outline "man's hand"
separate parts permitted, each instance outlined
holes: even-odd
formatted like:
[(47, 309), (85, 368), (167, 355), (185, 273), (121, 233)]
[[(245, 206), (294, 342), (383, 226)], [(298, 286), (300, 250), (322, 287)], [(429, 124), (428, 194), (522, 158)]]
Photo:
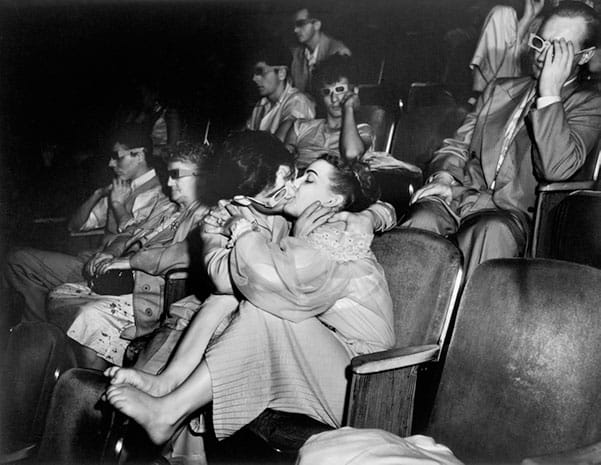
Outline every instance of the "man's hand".
[(292, 233), (293, 237), (305, 238), (313, 231), (320, 226), (328, 222), (335, 212), (332, 208), (327, 207), (323, 207), (318, 200), (307, 207), (295, 221)]
[(572, 43), (562, 38), (561, 39), (552, 41), (551, 46), (547, 49), (543, 66), (538, 84), (539, 97), (556, 96), (560, 95), (561, 89), (570, 76), (572, 71), (574, 58), (574, 47)]
[(113, 269), (122, 270), (126, 270), (131, 269), (130, 262), (128, 256), (123, 258), (117, 258), (109, 260), (104, 261), (99, 264), (96, 270), (96, 275), (100, 275), (104, 274), (108, 271)]
[(354, 111), (359, 108), (360, 104), (359, 96), (353, 90), (349, 90), (341, 99), (341, 105), (346, 112), (350, 110)]
[(113, 181), (112, 186), (110, 193), (110, 199), (111, 203), (117, 203), (124, 204), (127, 198), (128, 198), (132, 191), (129, 181), (119, 178), (115, 178)]
[(373, 234), (376, 227), (374, 216), (368, 209), (363, 211), (354, 213), (345, 211), (334, 214), (329, 220), (330, 223), (340, 222), (344, 223), (346, 231), (357, 234)]
[(84, 266), (84, 273), (87, 277), (91, 278), (95, 276), (100, 265), (101, 265), (105, 262), (112, 260), (114, 257), (110, 254), (100, 252), (93, 256)]
[(446, 204), (450, 205), (453, 197), (452, 190), (452, 186), (448, 184), (440, 182), (433, 182), (426, 185), (421, 188), (414, 193), (410, 200), (410, 204), (413, 204), (418, 201), (428, 197), (435, 196), (441, 198)]

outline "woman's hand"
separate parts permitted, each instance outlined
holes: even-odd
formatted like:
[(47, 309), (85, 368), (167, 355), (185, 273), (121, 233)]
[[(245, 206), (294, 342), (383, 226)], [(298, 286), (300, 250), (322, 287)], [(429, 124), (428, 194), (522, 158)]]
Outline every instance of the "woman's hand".
[(113, 269), (122, 270), (126, 270), (131, 269), (131, 265), (128, 257), (123, 258), (118, 258), (111, 260), (103, 262), (102, 264), (98, 266), (96, 274), (99, 275), (105, 274), (108, 271)]
[(226, 200), (220, 200), (217, 207), (210, 209), (207, 215), (205, 215), (202, 221), (202, 229), (203, 233), (227, 235), (224, 226), (225, 224), (232, 216), (230, 212), (226, 207), (231, 204)]
[(95, 276), (100, 266), (104, 263), (113, 259), (113, 255), (105, 253), (100, 252), (95, 255), (85, 264), (84, 269), (84, 273), (87, 277), (91, 278)]
[(241, 219), (243, 219), (251, 223), (256, 223), (256, 220), (248, 208), (240, 207), (233, 204), (228, 201), (220, 201), (217, 208), (210, 210), (203, 220), (203, 232), (211, 234), (220, 234), (228, 237), (232, 237), (232, 226)]
[(327, 207), (323, 207), (318, 200), (307, 207), (298, 218), (294, 224), (292, 234), (294, 237), (303, 238), (307, 237), (310, 233), (320, 226), (328, 222), (332, 216), (336, 213), (334, 209)]

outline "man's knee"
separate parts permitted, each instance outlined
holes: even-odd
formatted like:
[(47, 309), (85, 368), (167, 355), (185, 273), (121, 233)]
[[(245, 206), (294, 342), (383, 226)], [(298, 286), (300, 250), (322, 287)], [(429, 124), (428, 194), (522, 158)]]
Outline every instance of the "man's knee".
[(456, 223), (447, 210), (439, 202), (426, 199), (412, 205), (401, 226), (416, 228), (431, 231), (445, 236), (456, 232)]
[(473, 262), (473, 266), (490, 259), (497, 258), (508, 258), (519, 256), (525, 247), (526, 235), (511, 215), (505, 212), (488, 212), (484, 214), (469, 218), (461, 224), (457, 237), (458, 244), (468, 263)]

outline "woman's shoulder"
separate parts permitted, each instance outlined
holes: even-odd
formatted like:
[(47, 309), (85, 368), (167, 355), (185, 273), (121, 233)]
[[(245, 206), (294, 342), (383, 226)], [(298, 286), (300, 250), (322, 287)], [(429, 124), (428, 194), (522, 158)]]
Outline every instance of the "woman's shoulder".
[(373, 254), (370, 247), (373, 239), (373, 234), (365, 234), (348, 232), (341, 228), (333, 225), (325, 225), (317, 229), (307, 236), (307, 240), (310, 245), (320, 250), (334, 260), (338, 262), (348, 262), (368, 258), (372, 258)]

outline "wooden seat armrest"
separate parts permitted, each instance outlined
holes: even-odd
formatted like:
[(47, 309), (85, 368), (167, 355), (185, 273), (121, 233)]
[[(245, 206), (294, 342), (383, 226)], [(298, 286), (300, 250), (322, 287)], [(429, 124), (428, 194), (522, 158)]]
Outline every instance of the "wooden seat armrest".
[(187, 279), (188, 277), (188, 268), (175, 268), (166, 272), (165, 276), (165, 280), (180, 280)]
[(539, 185), (538, 192), (546, 192), (569, 191), (585, 189), (591, 189), (594, 185), (594, 181), (575, 181), (573, 182), (559, 182)]
[(524, 459), (520, 465), (567, 465), (590, 464), (599, 463), (601, 460), (601, 442), (598, 442), (591, 445), (576, 449), (547, 455)]
[(439, 345), (432, 344), (428, 345), (414, 346), (401, 348), (397, 348), (365, 355), (358, 356), (352, 359), (351, 366), (353, 373), (362, 375), (406, 367), (436, 360), (440, 349)]

